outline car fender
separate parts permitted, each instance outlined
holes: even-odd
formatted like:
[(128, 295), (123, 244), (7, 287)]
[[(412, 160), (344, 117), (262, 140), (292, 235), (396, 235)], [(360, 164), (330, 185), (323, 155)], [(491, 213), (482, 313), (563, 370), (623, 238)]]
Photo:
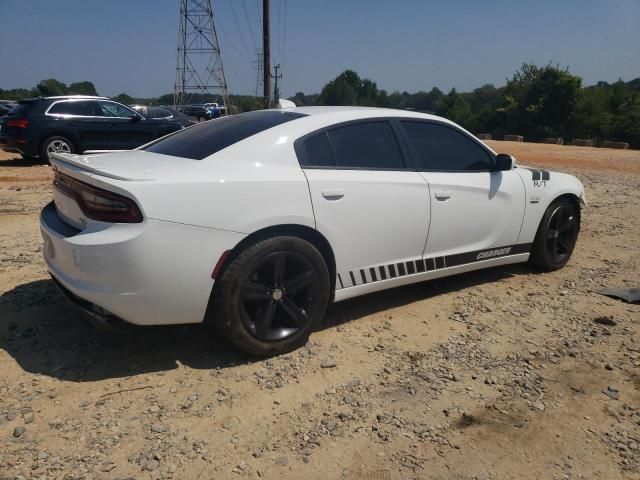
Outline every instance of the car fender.
[(518, 166), (515, 170), (521, 177), (525, 185), (525, 213), (518, 243), (533, 243), (541, 220), (549, 205), (558, 198), (564, 195), (574, 196), (579, 202), (581, 208), (586, 207), (586, 197), (583, 184), (573, 175), (522, 166)]

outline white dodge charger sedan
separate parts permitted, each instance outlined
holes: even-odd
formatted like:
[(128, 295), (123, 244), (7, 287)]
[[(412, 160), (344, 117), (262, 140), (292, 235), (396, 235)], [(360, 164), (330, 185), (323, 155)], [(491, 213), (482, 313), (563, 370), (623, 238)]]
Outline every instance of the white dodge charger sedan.
[(53, 154), (51, 161), (55, 173), (53, 201), (40, 214), (45, 260), (54, 279), (66, 296), (95, 323), (151, 325), (211, 322), (237, 347), (257, 356), (285, 352), (303, 344), (322, 319), (328, 303), (399, 286), (483, 268), (528, 261), (544, 271), (565, 266), (576, 244), (584, 195), (583, 185), (573, 176), (515, 165), (513, 156), (497, 154), (458, 125), (437, 116), (388, 109), (345, 107), (313, 107), (251, 112), (202, 123), (129, 151), (90, 155)]

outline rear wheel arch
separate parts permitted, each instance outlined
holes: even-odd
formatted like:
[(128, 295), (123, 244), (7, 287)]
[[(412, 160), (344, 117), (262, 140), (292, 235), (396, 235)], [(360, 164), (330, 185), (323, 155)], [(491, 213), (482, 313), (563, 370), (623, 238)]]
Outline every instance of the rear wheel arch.
[(73, 147), (75, 147), (75, 150), (79, 152), (80, 151), (79, 146), (79, 140), (78, 135), (70, 131), (63, 129), (53, 129), (45, 132), (41, 135), (38, 144), (38, 152), (41, 152), (44, 145), (45, 141), (52, 137), (58, 136), (66, 138), (73, 143)]
[(326, 237), (316, 230), (307, 226), (296, 224), (282, 224), (268, 227), (259, 230), (251, 234), (246, 237), (234, 247), (224, 260), (222, 267), (218, 270), (218, 277), (220, 277), (233, 260), (243, 251), (251, 245), (259, 241), (278, 236), (290, 236), (300, 238), (307, 241), (315, 247), (321, 254), (329, 270), (330, 280), (331, 302), (333, 299), (333, 295), (335, 288), (336, 268), (335, 257), (332, 247)]

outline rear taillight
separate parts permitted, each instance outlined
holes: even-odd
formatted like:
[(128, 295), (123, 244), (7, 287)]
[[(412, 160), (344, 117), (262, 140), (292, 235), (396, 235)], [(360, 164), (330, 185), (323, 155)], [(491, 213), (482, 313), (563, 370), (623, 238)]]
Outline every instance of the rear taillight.
[(9, 119), (5, 121), (5, 126), (8, 127), (23, 128), (27, 128), (29, 123), (29, 121), (25, 119)]
[(138, 223), (142, 222), (142, 213), (134, 201), (126, 197), (94, 186), (80, 181), (66, 175), (56, 172), (54, 179), (54, 187), (66, 195), (75, 199), (81, 210), (87, 217), (98, 221), (114, 223)]

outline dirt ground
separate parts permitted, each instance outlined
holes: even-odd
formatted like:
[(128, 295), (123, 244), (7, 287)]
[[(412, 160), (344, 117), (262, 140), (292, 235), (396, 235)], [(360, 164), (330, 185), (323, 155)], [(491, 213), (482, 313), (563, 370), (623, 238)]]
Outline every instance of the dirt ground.
[(47, 275), (42, 257), (37, 212), (51, 199), (50, 167), (31, 164), (4, 153), (0, 160), (0, 478), (77, 479), (207, 479), (248, 478), (389, 480), (394, 479), (640, 479), (640, 307), (595, 294), (602, 287), (640, 286), (640, 152), (489, 141), (496, 151), (515, 154), (521, 162), (576, 174), (586, 186), (589, 205), (584, 212), (581, 235), (571, 262), (559, 272), (540, 274), (523, 265), (498, 268), (402, 288), (344, 302), (330, 308), (326, 328), (313, 334), (307, 346), (288, 355), (261, 361), (244, 357), (201, 326), (153, 328), (126, 334), (102, 334), (81, 322), (64, 302)]

